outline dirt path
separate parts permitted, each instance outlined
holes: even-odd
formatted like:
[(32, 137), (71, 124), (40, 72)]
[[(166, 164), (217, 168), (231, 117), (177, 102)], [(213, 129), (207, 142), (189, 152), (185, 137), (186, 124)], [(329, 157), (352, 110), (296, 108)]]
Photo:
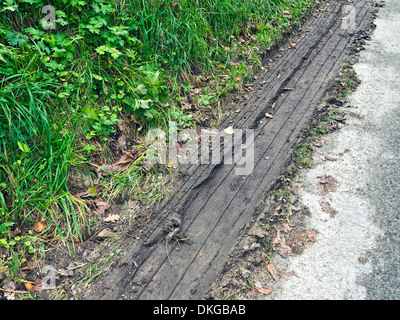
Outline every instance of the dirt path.
[[(275, 53), (266, 72), (256, 80), (255, 90), (249, 95), (249, 99), (237, 107), (242, 111), (232, 115), (220, 126), (255, 130), (255, 168), (249, 176), (236, 176), (234, 166), (225, 164), (189, 167), (187, 171), (187, 178), (174, 197), (156, 215), (150, 226), (146, 239), (134, 240), (128, 251), (115, 268), (99, 281), (89, 293), (88, 297), (98, 299), (201, 299), (223, 267), (239, 236), (241, 230), (253, 216), (258, 203), (284, 169), (291, 149), (300, 131), (324, 97), (329, 85), (349, 51), (349, 47), (363, 29), (371, 8), (365, 0), (354, 1), (355, 13), (355, 30), (342, 28), (343, 9), (339, 1), (328, 1), (324, 10), (320, 10), (301, 30), (302, 35), (290, 40), (297, 45), (290, 49), (285, 44), (284, 51)], [(167, 227), (178, 228), (189, 241), (183, 242), (166, 241)], [(273, 118), (266, 118), (265, 113), (273, 114)], [(293, 88), (288, 92), (285, 88)]]

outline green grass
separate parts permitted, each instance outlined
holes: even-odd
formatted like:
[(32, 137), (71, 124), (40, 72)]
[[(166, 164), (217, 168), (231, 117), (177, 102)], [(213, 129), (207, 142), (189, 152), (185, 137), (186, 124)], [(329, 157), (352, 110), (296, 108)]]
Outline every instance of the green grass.
[[(143, 139), (148, 129), (158, 127), (165, 128), (169, 121), (177, 121), (179, 129), (195, 126), (200, 120), (201, 112), (209, 112), (216, 120), (224, 116), (217, 107), (221, 99), (241, 88), (244, 81), (253, 76), (260, 66), (259, 53), (292, 28), (313, 4), (314, 0), (243, 0), (182, 0), (177, 2), (164, 0), (71, 0), (56, 0), (51, 2), (56, 10), (56, 29), (43, 30), (41, 9), (47, 2), (40, 0), (4, 0), (0, 5), (0, 224), (3, 256), (0, 260), (0, 268), (10, 277), (17, 273), (20, 265), (27, 261), (45, 257), (46, 243), (60, 238), (73, 250), (75, 241), (81, 241), (97, 214), (90, 208), (91, 200), (82, 200), (73, 195), (69, 181), (72, 171), (88, 177), (91, 187), (103, 188), (98, 195), (108, 201), (133, 199), (149, 206), (160, 202), (166, 194), (165, 184), (170, 173), (168, 168), (157, 168), (147, 171), (141, 167), (146, 149), (142, 143), (131, 145), (140, 154), (127, 170), (110, 175), (98, 181), (92, 167), (112, 164), (123, 152), (115, 146), (115, 141), (124, 134), (118, 127), (124, 125), (129, 128), (128, 141)], [(39, 219), (47, 228), (38, 234), (32, 228)], [(284, 10), (290, 11), (292, 18), (282, 16)], [(21, 238), (15, 242), (18, 229)], [(200, 92), (194, 93), (197, 85)]]

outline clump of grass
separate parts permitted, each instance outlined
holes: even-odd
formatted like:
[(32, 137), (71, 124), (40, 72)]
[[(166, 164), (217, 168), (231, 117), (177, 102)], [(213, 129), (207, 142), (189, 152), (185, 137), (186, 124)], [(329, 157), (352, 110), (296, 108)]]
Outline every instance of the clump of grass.
[[(176, 121), (180, 129), (194, 125), (198, 115), (189, 108), (183, 107), (194, 87), (193, 78), (210, 78), (214, 81), (221, 73), (227, 76), (215, 86), (214, 92), (200, 85), (199, 97), (191, 97), (211, 110), (216, 103), (230, 92), (239, 89), (244, 77), (250, 77), (259, 61), (256, 56), (261, 47), (267, 47), (305, 13), (314, 1), (273, 0), (259, 1), (210, 0), (182, 1), (156, 0), (143, 1), (135, 0), (114, 1), (110, 0), (56, 0), (52, 2), (56, 12), (55, 29), (43, 29), (41, 8), (46, 4), (41, 0), (5, 0), (0, 5), (0, 224), (0, 249), (6, 258), (1, 260), (1, 270), (11, 277), (27, 259), (36, 259), (45, 255), (44, 243), (60, 237), (73, 249), (73, 243), (80, 241), (94, 214), (89, 208), (89, 203), (74, 196), (68, 183), (71, 171), (88, 172), (91, 186), (95, 186), (90, 174), (94, 162), (113, 162), (121, 153), (112, 143), (124, 134), (118, 126), (124, 124), (130, 129), (129, 140), (142, 139), (149, 128), (166, 127), (169, 121)], [(107, 199), (132, 197), (149, 205), (159, 202), (165, 194), (164, 180), (155, 175), (157, 170), (145, 171), (139, 165), (144, 161), (143, 146), (132, 146), (140, 149), (141, 155), (128, 170), (107, 177), (99, 182)], [(37, 221), (43, 222), (45, 230), (37, 232), (32, 229)], [(291, 19), (282, 15), (283, 10), (291, 11)], [(150, 184), (154, 187), (146, 189), (142, 186)], [(221, 117), (218, 111), (214, 117)]]

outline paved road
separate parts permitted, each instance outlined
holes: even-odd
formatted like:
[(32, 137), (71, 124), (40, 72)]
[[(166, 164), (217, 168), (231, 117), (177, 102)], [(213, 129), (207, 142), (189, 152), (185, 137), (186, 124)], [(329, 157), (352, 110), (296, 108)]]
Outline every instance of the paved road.
[[(311, 216), (307, 223), (309, 228), (318, 229), (317, 242), (303, 254), (277, 263), (281, 267), (286, 266), (297, 275), (285, 279), (269, 298), (274, 299), (400, 299), (400, 118), (400, 2), (396, 0), (385, 0), (385, 7), (380, 9), (376, 23), (377, 27), (355, 67), (357, 73), (362, 83), (349, 100), (350, 108), (343, 109), (359, 114), (362, 118), (350, 118), (346, 126), (330, 138), (326, 139), (326, 144), (317, 152), (315, 167), (304, 172), (300, 180), (303, 185), (300, 189), (301, 201), (310, 208)], [(335, 178), (338, 183), (337, 191), (323, 194), (317, 184), (318, 176), (329, 175)], [(321, 207), (321, 202), (328, 202), (337, 212), (333, 219)], [(338, 161), (320, 160), (323, 158), (338, 159)]]

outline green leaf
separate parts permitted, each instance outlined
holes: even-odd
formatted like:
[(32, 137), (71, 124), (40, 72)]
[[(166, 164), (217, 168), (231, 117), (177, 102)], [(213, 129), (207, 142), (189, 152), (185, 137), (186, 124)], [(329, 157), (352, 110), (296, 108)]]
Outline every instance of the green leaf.
[(13, 46), (17, 46), (22, 47), (28, 39), (29, 38), (25, 35), (19, 32), (7, 31), (6, 34), (6, 38), (10, 45)]
[(149, 103), (154, 102), (150, 99), (146, 100), (138, 100), (135, 105), (135, 109), (149, 109), (150, 107)]
[(24, 143), (19, 142), (21, 141), (17, 141), (18, 146), (21, 151), (25, 153), (29, 153), (29, 149), (28, 146)]

